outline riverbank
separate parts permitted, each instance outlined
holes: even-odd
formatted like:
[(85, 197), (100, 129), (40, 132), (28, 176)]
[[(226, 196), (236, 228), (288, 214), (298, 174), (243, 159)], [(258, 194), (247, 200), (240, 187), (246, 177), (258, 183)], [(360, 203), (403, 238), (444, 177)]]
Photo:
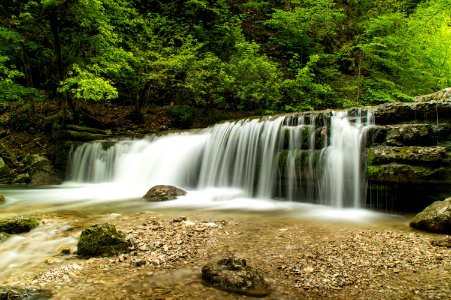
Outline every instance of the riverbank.
[[(111, 258), (94, 258), (86, 260), (73, 255), (48, 257), (32, 271), (4, 279), (4, 285), (41, 288), (52, 292), (54, 299), (247, 299), (247, 297), (220, 291), (203, 285), (200, 276), (202, 266), (208, 262), (232, 255), (246, 258), (249, 264), (262, 272), (272, 288), (272, 294), (265, 299), (442, 299), (451, 296), (451, 249), (431, 246), (430, 241), (445, 236), (417, 231), (408, 227), (407, 218), (397, 217), (369, 223), (350, 223), (321, 220), (300, 220), (283, 214), (237, 213), (194, 211), (145, 211), (120, 214), (84, 215), (66, 215), (65, 220), (70, 219), (70, 229), (66, 228), (66, 235), (76, 238), (84, 226), (96, 223), (110, 222), (124, 232), (132, 243), (134, 248), (131, 253)], [(62, 217), (58, 213), (44, 216), (47, 223), (60, 222)]]

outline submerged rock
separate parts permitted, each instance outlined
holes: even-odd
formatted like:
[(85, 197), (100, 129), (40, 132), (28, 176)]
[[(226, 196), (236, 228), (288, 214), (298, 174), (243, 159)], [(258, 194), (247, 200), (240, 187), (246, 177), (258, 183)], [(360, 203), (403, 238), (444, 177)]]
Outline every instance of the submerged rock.
[(183, 190), (174, 186), (168, 185), (157, 185), (153, 187), (143, 196), (143, 197), (149, 201), (162, 201), (173, 200), (177, 198), (177, 196), (181, 196), (186, 195), (186, 191)]
[(0, 219), (0, 232), (5, 232), (11, 234), (16, 234), (21, 233), (28, 232), (39, 225), (39, 221), (37, 218), (33, 217), (14, 217), (12, 218), (8, 218)]
[(247, 265), (246, 260), (244, 259), (230, 258), (226, 258), (218, 261), (206, 264), (202, 269), (202, 279), (206, 284), (219, 289), (244, 295), (260, 297), (266, 296), (270, 294), (270, 290), (269, 286), (265, 281), (263, 276), (258, 271)]
[(441, 247), (446, 247), (451, 248), (451, 237), (446, 238), (437, 240), (433, 240), (431, 241), (431, 245)]
[(31, 300), (40, 300), (49, 299), (53, 296), (51, 292), (46, 290), (32, 289), (23, 289), (12, 287), (0, 287), (0, 299), (4, 299), (7, 300), (11, 299), (18, 300), (22, 299)]
[(77, 244), (77, 254), (81, 256), (109, 256), (121, 253), (129, 252), (128, 248), (132, 245), (125, 238), (124, 234), (116, 229), (114, 225), (107, 224), (97, 224), (83, 230)]
[(451, 197), (441, 201), (436, 201), (415, 216), (410, 222), (410, 226), (419, 229), (434, 232), (447, 234), (451, 234)]

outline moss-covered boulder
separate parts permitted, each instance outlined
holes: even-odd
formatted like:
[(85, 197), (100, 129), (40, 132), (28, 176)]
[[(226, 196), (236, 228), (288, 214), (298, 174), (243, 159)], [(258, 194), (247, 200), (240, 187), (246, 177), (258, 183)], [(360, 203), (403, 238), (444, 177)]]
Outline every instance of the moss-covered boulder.
[(114, 225), (104, 223), (106, 224), (99, 224), (93, 225), (83, 230), (77, 244), (77, 254), (80, 256), (92, 257), (93, 256), (110, 256), (128, 252), (131, 245), (125, 238), (123, 233), (117, 230)]
[(434, 232), (447, 234), (451, 234), (451, 197), (441, 201), (436, 201), (415, 216), (410, 222), (410, 226), (419, 229)]
[(240, 294), (257, 297), (261, 297), (269, 295), (271, 291), (269, 287), (261, 273), (249, 266), (247, 264), (245, 259), (230, 258), (226, 258), (218, 261), (206, 264), (202, 269), (202, 276), (203, 282), (207, 285), (223, 290)]
[(21, 233), (28, 232), (39, 225), (39, 221), (37, 218), (33, 217), (26, 217), (20, 216), (22, 217), (17, 217), (0, 219), (0, 232), (5, 232), (11, 234), (17, 234)]
[(0, 205), (5, 203), (6, 201), (6, 199), (4, 195), (0, 194)]
[(151, 201), (164, 201), (173, 200), (180, 196), (186, 195), (186, 191), (183, 190), (174, 186), (168, 185), (157, 185), (155, 186), (154, 186), (143, 196), (146, 200)]

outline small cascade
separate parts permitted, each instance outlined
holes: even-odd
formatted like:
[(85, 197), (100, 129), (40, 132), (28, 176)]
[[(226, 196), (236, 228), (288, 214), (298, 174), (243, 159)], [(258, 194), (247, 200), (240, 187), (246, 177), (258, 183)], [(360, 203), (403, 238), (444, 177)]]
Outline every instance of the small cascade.
[(69, 180), (75, 182), (110, 183), (127, 188), (141, 189), (142, 193), (155, 184), (170, 184), (190, 189), (228, 188), (239, 189), (243, 197), (265, 199), (275, 199), (323, 204), (338, 207), (359, 207), (365, 194), (364, 161), (362, 154), (365, 141), (365, 133), (372, 120), (371, 113), (358, 111), (351, 119), (346, 112), (328, 112), (310, 113), (259, 119), (251, 119), (222, 123), (206, 129), (190, 132), (169, 134), (165, 136), (152, 136), (140, 140), (100, 141), (83, 144), (72, 151), (69, 160)]

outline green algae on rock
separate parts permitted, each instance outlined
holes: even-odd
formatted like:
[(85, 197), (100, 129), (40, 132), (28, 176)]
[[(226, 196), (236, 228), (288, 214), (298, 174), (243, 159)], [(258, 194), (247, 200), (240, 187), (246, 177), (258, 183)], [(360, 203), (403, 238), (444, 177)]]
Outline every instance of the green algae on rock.
[(37, 218), (33, 217), (27, 217), (19, 216), (21, 217), (6, 218), (0, 219), (0, 232), (5, 232), (9, 234), (15, 234), (28, 232), (33, 229), (39, 225), (39, 221)]
[(99, 224), (93, 225), (83, 230), (77, 244), (77, 254), (80, 256), (85, 256), (89, 257), (94, 256), (110, 256), (122, 253), (129, 252), (128, 248), (132, 245), (125, 238), (122, 232), (118, 231), (114, 225), (104, 223), (106, 224)]

